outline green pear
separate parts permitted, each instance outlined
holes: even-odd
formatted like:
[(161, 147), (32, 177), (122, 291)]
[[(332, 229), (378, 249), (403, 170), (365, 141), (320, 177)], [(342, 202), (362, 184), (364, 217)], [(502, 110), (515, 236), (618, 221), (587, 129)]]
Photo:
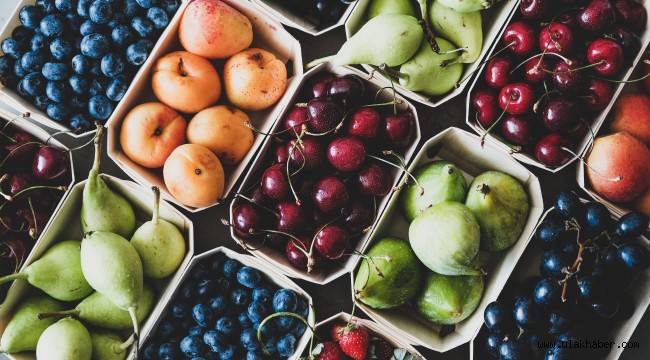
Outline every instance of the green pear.
[(499, 2), (502, 0), (435, 0), (445, 6), (453, 9), (458, 12), (471, 12), (483, 10), (487, 9)]
[(437, 0), (430, 5), (429, 12), (430, 21), (433, 27), (433, 31), (439, 36), (446, 39), (457, 47), (464, 50), (462, 54), (450, 63), (472, 63), (478, 60), (482, 49), (483, 42), (482, 23), (482, 19), (480, 11), (460, 13), (442, 4)]
[[(72, 315), (80, 319), (84, 324), (115, 330), (125, 330), (133, 327), (132, 322), (129, 312), (118, 307), (112, 303), (109, 299), (98, 292), (94, 292), (82, 301), (73, 309), (63, 311), (59, 310), (50, 312), (45, 310), (37, 315), (41, 318), (48, 318), (66, 316)], [(142, 297), (136, 312), (138, 323), (142, 323), (149, 315), (155, 303), (155, 292), (150, 284), (144, 283)]]
[(125, 360), (127, 356), (127, 350), (134, 342), (135, 338), (133, 337), (129, 338), (126, 342), (123, 342), (120, 336), (113, 331), (102, 329), (92, 329), (90, 333), (92, 341), (92, 355), (91, 360)]
[(36, 358), (39, 360), (91, 360), (92, 350), (92, 342), (90, 334), (83, 324), (77, 320), (72, 318), (64, 318), (50, 326), (45, 330), (39, 339), (36, 349)]
[(65, 308), (65, 304), (47, 296), (34, 296), (26, 299), (20, 303), (14, 313), (6, 327), (0, 339), (0, 352), (5, 353), (13, 353), (25, 351), (32, 351), (36, 350), (38, 340), (42, 333), (51, 325), (56, 322), (56, 319), (39, 320), (38, 315), (38, 311), (59, 311)]
[(417, 312), (432, 323), (443, 325), (448, 325), (455, 324), (467, 318), (475, 311), (479, 304), (483, 294), (484, 283), (483, 276), (448, 276), (429, 271), (425, 278), (421, 292), (415, 301)]
[(81, 268), (80, 257), (80, 241), (69, 240), (57, 243), (53, 245), (37, 260), (25, 268), (22, 272), (10, 275), (0, 278), (0, 284), (17, 279), (25, 279), (33, 286), (42, 290), (55, 299), (65, 301), (74, 301), (82, 299), (89, 295), (93, 290), (85, 278)]
[(118, 307), (129, 312), (136, 338), (139, 334), (139, 329), (136, 312), (142, 298), (143, 288), (143, 276), (142, 263), (134, 246), (127, 240), (119, 235), (110, 232), (96, 231), (85, 234), (81, 244), (81, 267), (84, 275), (91, 286)]
[(361, 29), (346, 41), (336, 55), (316, 60), (306, 65), (308, 69), (321, 63), (329, 61), (336, 65), (368, 64), (378, 66), (384, 64), (388, 66), (397, 66), (407, 61), (416, 53), (423, 38), (424, 33), (417, 19), (412, 16), (400, 14), (382, 14), (371, 19), (363, 25)]
[(443, 201), (429, 208), (416, 217), (410, 225), (409, 230), (409, 241), (415, 253), (422, 263), (430, 269), (440, 274), (456, 276), (457, 275), (476, 275), (483, 274), (478, 259), (478, 254), (480, 242), (480, 230), (478, 222), (472, 212), (464, 204), (448, 201)]
[(410, 301), (417, 293), (420, 288), (422, 269), (421, 265), (407, 241), (393, 237), (391, 238), (383, 238), (373, 245), (360, 264), (354, 283), (355, 295), (361, 302), (373, 308), (382, 309), (388, 309), (400, 306)]
[(138, 228), (131, 239), (131, 243), (136, 249), (142, 261), (144, 276), (155, 278), (163, 278), (169, 276), (177, 270), (185, 257), (186, 249), (184, 237), (177, 227), (173, 224), (159, 217), (160, 190), (154, 186), (152, 189), (154, 193), (154, 204), (152, 220), (144, 223)]
[(369, 20), (377, 16), (384, 14), (401, 14), (416, 17), (416, 11), (411, 1), (409, 0), (372, 0), (369, 5), (367, 11), (367, 16)]
[(480, 226), (481, 231), (480, 250), (494, 252), (503, 250), (513, 245), (518, 239), (525, 227), (529, 212), (529, 198), (523, 186), (518, 180), (507, 174), (497, 171), (487, 171), (476, 177), (472, 183), (465, 204), (474, 214)]
[(84, 233), (92, 231), (102, 231), (113, 232), (126, 238), (130, 238), (135, 230), (136, 222), (134, 210), (128, 200), (119, 194), (109, 188), (99, 175), (101, 159), (101, 142), (103, 135), (104, 128), (99, 124), (95, 140), (95, 154), (93, 166), (90, 171), (86, 184), (83, 190), (81, 213), (81, 226)]
[(450, 162), (442, 160), (437, 160), (425, 164), (417, 168), (412, 174), (418, 182), (410, 182), (406, 187), (401, 190), (400, 199), (400, 203), (405, 217), (410, 223), (418, 215), (430, 207), (443, 201), (447, 201), (464, 202), (467, 189), (467, 183), (462, 173), (455, 165)]

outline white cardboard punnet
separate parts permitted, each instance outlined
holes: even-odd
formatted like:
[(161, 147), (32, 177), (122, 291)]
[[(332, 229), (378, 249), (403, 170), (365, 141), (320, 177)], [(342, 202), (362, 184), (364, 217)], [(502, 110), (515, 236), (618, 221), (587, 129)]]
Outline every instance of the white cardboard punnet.
[[(163, 181), (162, 169), (148, 169), (134, 162), (122, 151), (119, 136), (123, 120), (130, 110), (139, 104), (156, 100), (151, 89), (151, 76), (155, 60), (170, 52), (182, 50), (177, 34), (180, 20), (185, 9), (190, 2), (184, 1), (151, 53), (149, 58), (135, 78), (125, 98), (119, 103), (108, 124), (108, 153), (121, 169), (137, 182), (149, 186), (158, 186), (164, 199), (174, 203), (191, 212), (197, 212), (218, 204), (199, 208), (187, 206), (176, 200), (169, 192)], [(254, 38), (251, 47), (259, 47), (270, 51), (287, 64), (289, 77), (285, 93), (277, 103), (268, 109), (261, 111), (247, 113), (253, 125), (263, 132), (267, 132), (276, 120), (279, 112), (284, 108), (297, 83), (297, 79), (302, 73), (302, 58), (300, 44), (278, 23), (271, 19), (246, 1), (224, 0), (228, 4), (249, 18), (253, 26)], [(225, 182), (222, 198), (226, 198), (258, 149), (264, 137), (255, 133), (255, 138), (250, 150), (238, 165), (224, 166)], [(218, 72), (222, 75), (221, 66), (217, 66)], [(187, 121), (191, 120), (191, 115), (185, 115)], [(226, 98), (224, 92), (222, 99)]]
[[(409, 90), (400, 85), (398, 81), (394, 81), (394, 85), (398, 92), (407, 98), (431, 107), (436, 107), (441, 105), (453, 98), (461, 94), (469, 81), (469, 77), (475, 76), (474, 72), (479, 66), (488, 53), (490, 49), (491, 44), (497, 40), (501, 33), (503, 25), (512, 13), (514, 13), (518, 4), (517, 0), (504, 0), (481, 12), (483, 28), (483, 46), (479, 58), (473, 63), (464, 65), (460, 85), (443, 96), (437, 96), (433, 97)], [(358, 3), (353, 10), (345, 24), (346, 36), (348, 39), (358, 31), (367, 21), (366, 10), (372, 0), (357, 0)], [(389, 85), (391, 81), (378, 72), (374, 72), (374, 77), (378, 79), (383, 83)], [(362, 65), (367, 72), (372, 73), (373, 69), (367, 65)]]
[[(356, 256), (348, 256), (341, 265), (333, 269), (331, 268), (325, 271), (321, 268), (316, 268), (310, 275), (306, 271), (298, 270), (289, 263), (284, 253), (270, 248), (265, 245), (249, 240), (245, 240), (257, 249), (250, 252), (255, 256), (265, 260), (288, 276), (298, 278), (318, 284), (325, 284), (348, 272), (355, 266)], [(354, 68), (345, 66), (334, 66), (330, 63), (324, 63), (310, 70), (300, 79), (297, 89), (290, 98), (289, 104), (293, 104), (302, 86), (311, 77), (323, 71), (328, 71), (337, 75), (354, 74), (362, 78), (366, 75)], [(243, 181), (238, 192), (242, 193), (259, 179), (255, 177), (260, 168), (265, 165), (265, 156), (273, 142), (272, 137), (267, 137)], [(416, 110), (411, 104), (397, 93), (397, 98), (404, 102), (398, 106), (402, 109), (406, 109), (413, 114), (416, 124), (416, 133), (413, 139), (412, 145), (405, 149), (404, 157), (407, 163), (414, 153), (421, 137), (419, 122)], [(377, 205), (377, 214), (374, 224), (378, 222), (392, 193), (383, 198)], [(376, 79), (366, 80), (366, 91), (373, 94), (382, 87)], [(355, 250), (362, 251), (372, 231), (359, 238)], [(396, 171), (391, 172), (395, 178), (393, 185), (398, 184), (404, 174)], [(242, 241), (231, 226), (231, 237), (241, 245)], [(282, 121), (278, 121), (270, 132), (282, 130)], [(278, 118), (282, 120), (291, 109), (291, 106), (287, 106)], [(230, 206), (230, 220), (232, 224), (232, 211), (238, 198), (235, 198)], [(388, 94), (386, 90), (382, 99), (387, 99)]]
[[(194, 257), (182, 273), (175, 279), (166, 292), (165, 300), (160, 302), (151, 314), (150, 319), (154, 319), (151, 325), (146, 331), (141, 331), (141, 344), (145, 344), (147, 340), (155, 335), (155, 330), (159, 323), (162, 321), (169, 310), (168, 308), (172, 300), (184, 281), (190, 276), (193, 267), (217, 253), (224, 253), (228, 258), (234, 259), (247, 266), (260, 270), (268, 280), (279, 287), (284, 288), (292, 289), (300, 296), (308, 300), (309, 308), (309, 314), (306, 320), (312, 327), (315, 325), (313, 320), (315, 316), (312, 298), (309, 294), (284, 275), (276, 271), (265, 262), (252, 256), (244, 255), (224, 247), (217, 247)], [(297, 360), (309, 342), (311, 337), (311, 333), (307, 328), (302, 337), (297, 341), (294, 354), (287, 359), (289, 360)]]
[[(409, 167), (411, 173), (420, 166), (434, 160), (446, 160), (456, 165), (466, 178), (468, 186), (477, 175), (489, 170), (497, 170), (508, 174), (519, 180), (526, 190), (529, 198), (530, 210), (526, 224), (518, 240), (512, 247), (497, 253), (480, 252), (479, 258), (483, 268), (487, 273), (484, 278), (484, 292), (480, 303), (474, 313), (456, 325), (454, 331), (441, 337), (441, 326), (430, 323), (417, 314), (415, 310), (407, 307), (389, 310), (372, 309), (358, 300), (357, 305), (372, 319), (408, 343), (429, 348), (439, 352), (445, 352), (470, 341), (475, 335), (483, 322), (483, 312), (488, 303), (496, 299), (506, 282), (519, 258), (528, 244), (543, 210), (543, 201), (539, 182), (536, 176), (523, 166), (505, 154), (495, 146), (488, 143), (482, 149), (478, 137), (465, 131), (453, 127), (435, 136), (425, 143)], [(391, 199), (367, 246), (371, 246), (374, 241), (384, 237), (393, 236), (408, 239), (409, 224), (401, 214), (398, 191)], [(354, 300), (354, 277), (357, 271), (357, 265), (351, 274), (352, 294)]]
[[(74, 186), (56, 213), (26, 262), (25, 266), (29, 265), (42, 256), (50, 246), (60, 241), (73, 239), (82, 241), (83, 235), (80, 223), (80, 214), (83, 190), (87, 179)], [(194, 237), (193, 226), (190, 220), (168, 203), (161, 201), (159, 209), (161, 218), (170, 222), (179, 228), (186, 241), (186, 254), (178, 270), (171, 276), (161, 280), (144, 279), (155, 288), (158, 298), (150, 315), (140, 326), (141, 335), (148, 333), (156, 320), (156, 314), (159, 314), (171, 295), (173, 286), (179, 281), (180, 277), (192, 258), (194, 251)], [(151, 190), (138, 185), (134, 182), (122, 180), (109, 175), (101, 174), (102, 178), (112, 190), (124, 196), (134, 208), (137, 226), (151, 219), (153, 212), (153, 194)], [(0, 308), (0, 337), (11, 318), (13, 311), (23, 298), (37, 292), (35, 288), (31, 287), (25, 280), (16, 280), (7, 295), (5, 301)], [(35, 360), (35, 352), (24, 352), (10, 355), (10, 359), (23, 360)], [(128, 358), (133, 358), (135, 352), (131, 349)], [(127, 331), (124, 335), (124, 340), (131, 334)], [(75, 303), (69, 303), (72, 309)]]
[[(480, 124), (474, 119), (475, 111), (472, 107), (471, 102), (471, 96), (478, 82), (483, 80), (485, 64), (478, 71), (467, 94), (466, 103), (466, 122), (477, 134), (483, 134), (484, 130)], [(589, 124), (592, 131), (597, 133), (611, 109), (617, 98), (626, 84), (620, 83), (615, 85), (613, 97), (606, 108), (599, 112)], [(563, 165), (556, 168), (551, 168), (547, 167), (541, 163), (531, 154), (524, 152), (513, 153), (512, 156), (523, 163), (541, 168), (554, 173), (560, 171), (577, 159), (573, 158)], [(584, 154), (588, 149), (592, 142), (589, 131), (576, 145), (575, 153), (579, 155)], [(634, 59), (630, 68), (622, 74), (621, 81), (629, 80), (635, 66), (639, 63), (643, 55), (643, 51), (639, 51)], [(648, 18), (646, 29), (639, 40), (641, 43), (641, 49), (645, 49), (650, 42), (650, 18)], [(492, 142), (505, 151), (511, 153), (511, 148), (506, 145), (490, 133), (486, 138), (488, 142)], [(499, 41), (496, 41), (492, 46), (488, 57), (492, 55), (495, 51), (499, 49)], [(501, 34), (510, 23), (513, 17), (517, 12), (513, 12), (510, 17), (506, 20), (506, 25), (501, 32)], [(650, 2), (644, 0), (643, 5), (649, 13), (650, 11)], [(519, 4), (520, 0), (516, 2)]]

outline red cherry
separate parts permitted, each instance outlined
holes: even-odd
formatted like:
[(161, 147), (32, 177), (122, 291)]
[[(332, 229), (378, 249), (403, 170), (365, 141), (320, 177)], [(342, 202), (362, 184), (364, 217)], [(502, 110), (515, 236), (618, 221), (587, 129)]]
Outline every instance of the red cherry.
[(266, 169), (262, 176), (261, 183), (263, 193), (267, 198), (278, 201), (285, 199), (290, 196), (290, 188), (286, 173), (286, 169), (284, 164), (275, 164)]
[(499, 106), (497, 93), (491, 89), (482, 89), (484, 90), (479, 90), (473, 93), (471, 97), (471, 101), (472, 105), (477, 112), (476, 117), (477, 121), (485, 128), (487, 128), (495, 122), (502, 111)]
[(570, 160), (573, 156), (568, 152), (561, 148), (573, 149), (573, 144), (569, 139), (562, 135), (555, 133), (551, 133), (539, 140), (536, 146), (535, 153), (537, 160), (547, 167), (554, 168), (561, 166)]
[(265, 221), (261, 208), (251, 203), (241, 203), (233, 208), (232, 215), (235, 232), (242, 238), (248, 238), (252, 236), (250, 232), (253, 231), (257, 231), (264, 227)]
[(68, 153), (56, 147), (49, 145), (45, 145), (38, 150), (35, 155), (32, 164), (32, 174), (38, 179), (46, 181), (50, 181), (59, 179), (66, 175), (70, 170)]
[(537, 84), (542, 82), (550, 77), (550, 73), (555, 65), (555, 60), (551, 56), (547, 55), (530, 59), (526, 62), (524, 66), (525, 70), (525, 77), (527, 81), (531, 84)]
[(579, 24), (583, 29), (594, 32), (601, 32), (612, 26), (616, 20), (616, 12), (610, 0), (592, 0), (588, 6), (578, 13), (577, 20)]
[(605, 109), (609, 104), (614, 94), (614, 89), (611, 82), (597, 78), (590, 78), (586, 94), (583, 98), (584, 103), (589, 110), (596, 112)]
[[(526, 56), (532, 53), (537, 43), (538, 36), (536, 30), (526, 22), (522, 21), (516, 21), (507, 26), (502, 36), (502, 41), (504, 45), (509, 46), (510, 51), (516, 55), (522, 57)], [(512, 47), (508, 45), (513, 44)]]
[(595, 39), (589, 46), (587, 50), (587, 59), (590, 64), (601, 64), (594, 66), (594, 70), (600, 75), (608, 77), (617, 74), (622, 68), (624, 64), (624, 56), (623, 51), (620, 45), (613, 41), (608, 39)]
[(358, 169), (364, 162), (366, 155), (365, 147), (362, 141), (354, 137), (344, 136), (332, 140), (329, 145), (327, 151), (327, 158), (330, 164), (339, 171), (349, 172)]
[(498, 90), (509, 83), (510, 83), (510, 72), (514, 69), (515, 65), (514, 61), (511, 58), (503, 56), (498, 56), (493, 58), (487, 63), (485, 73), (485, 80), (488, 85), (493, 88)]
[(371, 107), (362, 107), (354, 112), (348, 125), (348, 134), (365, 139), (373, 139), (378, 135), (381, 124), (381, 118), (378, 112)]
[(291, 136), (295, 137), (296, 135), (301, 133), (302, 124), (306, 124), (308, 120), (308, 111), (306, 107), (302, 107), (294, 106), (284, 119), (284, 128), (289, 129), (293, 128), (292, 130), (288, 130), (288, 132)]
[(581, 62), (576, 59), (571, 59), (571, 64), (561, 60), (557, 62), (557, 63), (553, 69), (552, 80), (556, 88), (562, 92), (567, 92), (580, 93), (586, 86), (586, 78), (583, 70), (575, 70), (581, 67)]
[(283, 232), (291, 234), (296, 234), (302, 232), (306, 227), (308, 222), (308, 218), (304, 208), (292, 201), (284, 201), (286, 202), (281, 202), (276, 205), (276, 209), (279, 215), (277, 222), (277, 230)]
[(330, 224), (321, 229), (316, 235), (314, 246), (321, 256), (329, 260), (338, 260), (344, 253), (350, 240), (349, 235), (346, 230), (338, 225)]
[(527, 18), (534, 19), (538, 19), (546, 17), (549, 13), (555, 0), (522, 0), (519, 8), (522, 15)]
[(573, 47), (574, 40), (573, 37), (573, 33), (570, 27), (561, 23), (552, 23), (551, 25), (545, 26), (540, 30), (539, 41), (539, 46), (541, 51), (552, 52), (557, 53), (562, 55), (566, 55), (570, 53)]
[(576, 127), (581, 120), (581, 115), (579, 109), (578, 103), (570, 97), (564, 96), (548, 100), (544, 109), (542, 117), (543, 123), (549, 130), (557, 132), (565, 132)]
[(321, 143), (313, 137), (305, 137), (299, 141), (294, 139), (290, 141), (286, 144), (286, 151), (289, 156), (291, 165), (297, 168), (314, 169), (320, 166), (324, 161), (324, 152)]
[(286, 162), (288, 158), (287, 145), (282, 143), (278, 143), (278, 144), (273, 145), (272, 154), (273, 152), (273, 161), (277, 163), (284, 163)]
[(309, 81), (306, 87), (308, 90), (306, 95), (310, 98), (317, 98), (327, 96), (327, 90), (330, 82), (336, 78), (336, 75), (328, 72), (322, 72), (313, 76)]
[(626, 0), (616, 0), (614, 5), (619, 22), (631, 28), (637, 32), (642, 32), (646, 28), (647, 18), (647, 12), (644, 6), (636, 1)]
[(390, 114), (386, 116), (384, 120), (385, 122), (384, 133), (389, 143), (395, 146), (403, 148), (410, 145), (416, 133), (416, 126), (415, 121), (411, 112), (404, 112), (396, 114)]
[(361, 193), (370, 196), (385, 196), (391, 191), (392, 185), (392, 177), (389, 171), (385, 167), (373, 162), (369, 162), (368, 164), (361, 168), (356, 178), (357, 186)]
[(312, 192), (312, 199), (315, 206), (323, 213), (328, 214), (339, 210), (346, 204), (349, 199), (349, 193), (345, 184), (337, 177), (332, 175), (333, 176), (327, 176), (315, 183)]
[(525, 117), (512, 115), (507, 115), (503, 120), (501, 127), (501, 133), (508, 141), (515, 145), (522, 146), (529, 146), (535, 139), (534, 133), (535, 133), (533, 124), (529, 117)]
[(312, 242), (310, 238), (305, 236), (302, 236), (297, 239), (290, 239), (286, 244), (285, 250), (285, 254), (287, 258), (291, 265), (298, 269), (307, 270), (308, 260), (307, 256), (304, 252), (308, 253)]
[(501, 109), (511, 114), (518, 115), (527, 113), (532, 110), (535, 100), (535, 93), (533, 88), (527, 83), (515, 83), (505, 86), (501, 91), (499, 97), (499, 105)]

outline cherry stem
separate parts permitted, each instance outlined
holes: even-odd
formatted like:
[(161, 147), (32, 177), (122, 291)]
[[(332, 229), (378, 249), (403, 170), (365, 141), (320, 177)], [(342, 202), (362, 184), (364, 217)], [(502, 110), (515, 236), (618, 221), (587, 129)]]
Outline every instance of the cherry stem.
[(6, 155), (2, 162), (0, 162), (0, 169), (10, 157), (10, 156), (21, 148), (26, 146), (33, 145), (37, 145), (42, 146), (43, 144), (39, 142), (29, 141), (31, 142), (26, 142), (22, 144), (21, 144), (15, 148), (10, 152)]
[(278, 219), (281, 215), (272, 209), (264, 205), (260, 204), (252, 199), (240, 193), (236, 193), (234, 197), (238, 197), (242, 198), (250, 203), (251, 203), (258, 206), (263, 209), (273, 214), (274, 214)]
[(486, 137), (495, 126), (500, 123), (501, 120), (503, 119), (507, 109), (513, 98), (511, 95), (508, 100), (505, 107), (500, 115), (495, 121), (495, 122), (488, 127), (481, 136), (480, 139), (480, 144), (483, 149), (484, 146)]
[(599, 61), (591, 64), (576, 68), (558, 72), (553, 71), (545, 69), (540, 69), (543, 71), (550, 74), (565, 74), (582, 70), (602, 65), (605, 63), (605, 60), (601, 60)]
[[(70, 152), (78, 150), (84, 148), (95, 141), (95, 137), (94, 137), (90, 139), (90, 140), (83, 144), (77, 147), (69, 149), (68, 151)], [(49, 137), (47, 141), (46, 140), (46, 145), (48, 140), (49, 142), (50, 138)]]
[(68, 133), (69, 134), (77, 134), (80, 132), (81, 128), (78, 128), (74, 130), (63, 130), (56, 132), (52, 134), (45, 140), (44, 144), (47, 145), (51, 139), (60, 134)]
[[(609, 82), (618, 83), (632, 83), (642, 81), (649, 77), (650, 77), (650, 72), (639, 78), (631, 80), (627, 80), (625, 81), (621, 80), (617, 80), (605, 78), (599, 78), (601, 79)], [(650, 60), (647, 59), (643, 61), (646, 65), (650, 65)]]
[(454, 85), (454, 88), (459, 88), (461, 84), (468, 80), (470, 78), (478, 71), (482, 68), (482, 66), (497, 56), (502, 52), (506, 50), (515, 45), (516, 45), (516, 41), (513, 41), (508, 44), (502, 48), (497, 51), (493, 54), (484, 60), (472, 71), (468, 74), (462, 79)]
[[(31, 116), (31, 113), (27, 112), (24, 113), (15, 117), (11, 119), (6, 123), (4, 125), (2, 129), (2, 132), (4, 132), (8, 125), (12, 123), (15, 120), (19, 118), (26, 118)], [(15, 143), (15, 140), (14, 141)]]
[(56, 186), (40, 185), (36, 185), (38, 186), (34, 186), (27, 188), (26, 188), (13, 195), (7, 195), (1, 192), (0, 191), (0, 196), (4, 197), (7, 201), (12, 201), (24, 193), (28, 191), (40, 189), (48, 189), (66, 191), (68, 187), (64, 186)]
[(565, 147), (560, 147), (560, 149), (569, 153), (575, 158), (579, 160), (586, 166), (595, 173), (601, 177), (608, 181), (615, 182), (621, 181), (624, 177), (622, 175), (616, 176), (618, 177), (610, 178), (608, 177), (596, 170), (585, 161), (583, 157), (579, 156), (574, 152), (571, 150)]
[(291, 154), (293, 153), (293, 149), (297, 146), (298, 142), (293, 142), (289, 152), (288, 153), (288, 157), (286, 163), (286, 170), (287, 180), (289, 184), (291, 191), (297, 205), (301, 205), (301, 201), (296, 192), (291, 179), (292, 176), (300, 172), (304, 166), (306, 161), (303, 151), (299, 150), (302, 155), (303, 159), (303, 163), (301, 167), (293, 174), (291, 174), (290, 164)]
[[(399, 169), (405, 172), (407, 176), (411, 178), (419, 188), (420, 190), (420, 196), (424, 196), (424, 189), (420, 184), (418, 180), (408, 171), (405, 166), (396, 164), (392, 162), (373, 155), (367, 154), (366, 156), (384, 163)], [(394, 190), (396, 190), (395, 191), (400, 189), (402, 185), (406, 184), (406, 180), (404, 180), (403, 184), (398, 185)], [(395, 155), (394, 153), (391, 155)]]
[(296, 126), (301, 125), (306, 123), (308, 121), (304, 121), (297, 124), (291, 127), (277, 132), (267, 133), (263, 132), (255, 127), (254, 127), (250, 121), (245, 121), (244, 124), (247, 127), (252, 130), (252, 131), (262, 135), (269, 136), (276, 136), (292, 130)]
[(32, 196), (28, 197), (28, 203), (34, 222), (34, 228), (33, 228), (29, 230), (29, 234), (32, 239), (36, 239), (38, 234), (38, 228), (37, 219), (33, 205), (31, 197)]
[(534, 70), (538, 69), (538, 68), (541, 63), (543, 56), (547, 54), (552, 55), (559, 57), (566, 63), (570, 66), (573, 62), (569, 59), (557, 53), (553, 52), (544, 52), (539, 54), (534, 55), (517, 65), (514, 69), (510, 71), (510, 74), (512, 74), (518, 69), (529, 61), (538, 57), (540, 58), (540, 59), (537, 65), (532, 69), (530, 70)]

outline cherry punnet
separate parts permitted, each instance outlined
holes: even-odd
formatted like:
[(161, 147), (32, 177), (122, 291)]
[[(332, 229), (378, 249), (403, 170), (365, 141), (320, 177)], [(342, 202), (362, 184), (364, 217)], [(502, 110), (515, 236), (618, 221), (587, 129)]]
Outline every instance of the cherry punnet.
[(528, 83), (513, 83), (502, 88), (499, 95), (499, 105), (501, 109), (510, 114), (518, 115), (527, 113), (532, 111), (536, 96), (533, 88)]
[(348, 134), (354, 136), (364, 139), (372, 139), (376, 138), (381, 127), (382, 121), (378, 112), (373, 107), (362, 107), (353, 113), (349, 121), (347, 129)]
[(265, 211), (258, 206), (252, 203), (242, 202), (233, 209), (232, 215), (234, 228), (236, 233), (243, 238), (249, 238), (253, 235), (251, 233), (263, 228), (266, 223), (266, 219), (262, 212)]
[(285, 164), (275, 164), (266, 169), (262, 176), (261, 185), (263, 193), (267, 198), (278, 201), (284, 200), (290, 196), (290, 185), (286, 173)]
[(611, 27), (616, 22), (616, 11), (610, 0), (592, 0), (587, 7), (578, 13), (577, 18), (578, 23), (583, 29), (594, 32), (602, 32)]
[(342, 222), (344, 227), (352, 234), (359, 234), (368, 230), (374, 221), (374, 211), (371, 205), (366, 201), (358, 200), (354, 200), (342, 210), (344, 217)]
[(583, 102), (590, 111), (599, 111), (607, 107), (614, 94), (614, 88), (611, 82), (597, 78), (590, 78), (586, 93), (582, 98)]
[(507, 26), (502, 36), (502, 42), (507, 46), (509, 46), (510, 51), (516, 55), (522, 57), (526, 56), (532, 53), (537, 44), (538, 36), (537, 32), (531, 25), (524, 21), (516, 21)]
[(395, 114), (387, 114), (384, 120), (384, 134), (391, 145), (402, 148), (406, 147), (410, 145), (416, 133), (416, 126), (415, 121), (411, 112), (403, 112)]
[(532, 144), (535, 139), (535, 131), (534, 126), (530, 118), (525, 116), (507, 115), (504, 119), (501, 125), (501, 132), (505, 139), (511, 143), (518, 146), (527, 146)]
[(522, 0), (519, 8), (520, 12), (524, 17), (532, 19), (540, 19), (546, 17), (552, 9), (555, 0)]
[(572, 149), (574, 144), (566, 137), (557, 133), (552, 133), (545, 136), (539, 140), (536, 146), (535, 153), (537, 160), (547, 167), (555, 168), (563, 165), (570, 160), (573, 156), (572, 154), (562, 149), (563, 148)]
[(553, 52), (562, 55), (566, 55), (570, 53), (573, 48), (574, 39), (573, 36), (573, 32), (569, 26), (561, 23), (552, 23), (547, 26), (545, 26), (540, 30), (539, 39), (539, 47), (542, 52)]
[(540, 56), (538, 57), (534, 57), (526, 61), (524, 68), (526, 81), (531, 84), (538, 84), (547, 79), (550, 78), (550, 73), (553, 69), (556, 63), (552, 56)]
[(515, 67), (515, 63), (513, 59), (507, 56), (498, 56), (489, 60), (485, 68), (485, 82), (491, 87), (498, 90), (510, 83), (510, 77), (511, 73)]
[(554, 85), (559, 91), (577, 93), (581, 92), (586, 86), (587, 80), (581, 68), (581, 62), (576, 59), (570, 59), (570, 62), (562, 61), (558, 61), (553, 70), (551, 77)]
[(348, 172), (357, 170), (363, 163), (366, 157), (366, 151), (363, 142), (357, 138), (348, 136), (343, 136), (333, 139), (329, 144), (327, 150), (327, 158), (330, 164), (335, 168), (340, 171)]
[(365, 92), (365, 87), (363, 82), (357, 75), (349, 74), (331, 80), (328, 85), (327, 90), (328, 96), (335, 100), (344, 102), (346, 109), (350, 109), (363, 103)]
[(646, 28), (647, 16), (647, 12), (644, 6), (636, 1), (626, 0), (615, 0), (614, 5), (619, 22), (628, 26), (636, 32), (642, 32)]
[(476, 111), (476, 120), (485, 128), (491, 126), (497, 119), (502, 110), (500, 108), (498, 102), (498, 95), (493, 89), (481, 89), (471, 94), (471, 101), (472, 105)]
[(307, 87), (308, 92), (307, 96), (311, 98), (317, 98), (324, 97), (328, 96), (327, 90), (330, 82), (336, 78), (336, 75), (328, 72), (320, 72), (309, 79)]
[(308, 216), (304, 207), (301, 206), (292, 201), (285, 201), (277, 204), (275, 209), (279, 215), (276, 228), (278, 231), (293, 234), (301, 233), (307, 226), (308, 222)]
[(349, 199), (349, 194), (348, 189), (344, 183), (336, 176), (331, 175), (323, 178), (314, 184), (312, 191), (312, 200), (317, 209), (326, 214), (339, 211), (347, 202)]
[(308, 117), (307, 128), (312, 133), (325, 133), (333, 131), (343, 120), (343, 111), (338, 102), (328, 97), (322, 97), (310, 100), (307, 105)]
[(313, 137), (305, 137), (299, 140), (295, 139), (290, 141), (286, 144), (286, 151), (289, 157), (290, 164), (301, 169), (303, 167), (309, 170), (319, 167), (324, 161), (324, 152), (321, 143)]
[(554, 132), (566, 132), (576, 127), (582, 119), (579, 109), (578, 102), (570, 97), (564, 96), (548, 100), (544, 109), (542, 117), (543, 123), (548, 129)]
[(314, 247), (323, 258), (330, 260), (337, 260), (344, 254), (350, 240), (350, 237), (346, 230), (340, 226), (335, 224), (328, 224), (319, 230), (315, 237)]
[(622, 69), (625, 61), (624, 54), (621, 46), (614, 41), (607, 39), (595, 39), (589, 46), (587, 50), (587, 59), (589, 63), (595, 65), (593, 68), (597, 73), (603, 76), (608, 77), (615, 75)]
[(358, 188), (363, 194), (371, 196), (385, 196), (392, 190), (392, 177), (387, 168), (374, 162), (369, 162), (357, 173), (356, 182)]
[(284, 129), (289, 130), (290, 136), (296, 136), (296, 134), (300, 134), (302, 130), (302, 124), (306, 124), (309, 120), (308, 115), (308, 111), (307, 107), (299, 106), (294, 106), (284, 119)]

